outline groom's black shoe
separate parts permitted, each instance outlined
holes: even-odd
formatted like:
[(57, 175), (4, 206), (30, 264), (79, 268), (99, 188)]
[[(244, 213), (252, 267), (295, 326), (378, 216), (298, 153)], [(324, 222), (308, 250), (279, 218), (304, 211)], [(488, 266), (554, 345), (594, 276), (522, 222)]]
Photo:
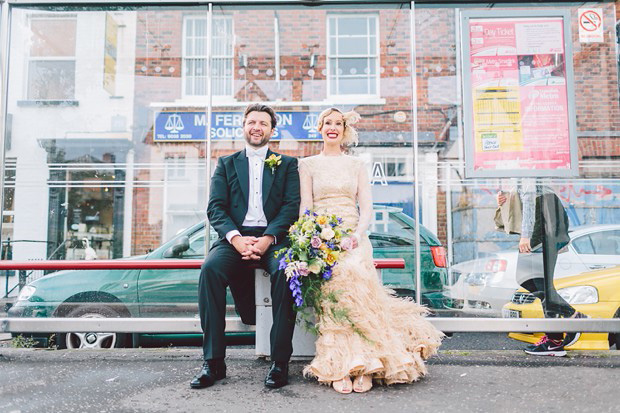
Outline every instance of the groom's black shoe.
[(226, 366), (223, 359), (218, 359), (214, 360), (208, 360), (204, 361), (201, 371), (194, 377), (190, 383), (190, 387), (196, 389), (210, 387), (218, 380), (224, 379), (226, 376)]
[(265, 386), (272, 389), (280, 388), (288, 384), (288, 362), (279, 362), (275, 361), (272, 365), (265, 379)]

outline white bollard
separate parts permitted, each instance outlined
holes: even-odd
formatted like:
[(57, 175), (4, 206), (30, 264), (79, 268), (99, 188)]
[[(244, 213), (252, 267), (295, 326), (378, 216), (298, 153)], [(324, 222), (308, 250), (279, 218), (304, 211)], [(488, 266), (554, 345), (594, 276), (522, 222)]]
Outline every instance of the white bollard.
[[(255, 347), (256, 355), (260, 357), (270, 357), (270, 332), (273, 320), (272, 315), (271, 288), (270, 274), (261, 269), (255, 269), (255, 277), (256, 317), (256, 342)], [(304, 357), (313, 357), (315, 353), (315, 344), (316, 336), (308, 331), (298, 323), (295, 328), (293, 339), (293, 356)]]
[[(266, 357), (270, 356), (270, 331), (273, 321), (272, 314), (271, 289), (270, 274), (260, 268), (255, 270), (255, 289), (256, 311), (256, 334), (255, 351), (257, 356), (262, 357)], [(298, 323), (295, 328), (293, 339), (293, 356), (304, 357), (313, 357), (315, 353), (315, 344), (316, 336)], [(382, 279), (381, 269), (377, 269), (377, 276)]]

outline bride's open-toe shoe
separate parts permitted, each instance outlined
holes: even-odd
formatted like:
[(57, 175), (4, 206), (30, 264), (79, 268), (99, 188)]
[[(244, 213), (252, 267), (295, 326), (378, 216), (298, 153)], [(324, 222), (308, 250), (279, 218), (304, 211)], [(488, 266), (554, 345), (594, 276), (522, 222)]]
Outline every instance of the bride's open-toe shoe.
[(347, 376), (340, 380), (332, 382), (332, 385), (335, 391), (336, 391), (343, 394), (347, 394), (351, 393), (353, 389), (351, 388), (353, 387), (351, 379)]
[(361, 393), (369, 391), (372, 387), (373, 385), (372, 381), (372, 377), (369, 375), (365, 375), (355, 378), (353, 389), (356, 393)]

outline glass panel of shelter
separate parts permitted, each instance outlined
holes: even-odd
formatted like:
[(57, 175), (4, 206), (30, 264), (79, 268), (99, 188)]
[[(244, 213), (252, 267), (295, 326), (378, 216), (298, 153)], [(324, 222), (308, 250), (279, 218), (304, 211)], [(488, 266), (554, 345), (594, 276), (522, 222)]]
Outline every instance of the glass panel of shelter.
[[(384, 281), (406, 296), (415, 292), (413, 222), (413, 150), (419, 150), (420, 217), (426, 231), (421, 239), (422, 301), (441, 314), (500, 316), (518, 286), (515, 278), (518, 236), (497, 232), (493, 218), (497, 206), (496, 191), (516, 188), (514, 182), (495, 179), (466, 179), (464, 171), (464, 108), (462, 60), (460, 54), (469, 33), (459, 26), (461, 9), (420, 4), (415, 11), (418, 148), (413, 148), (410, 12), (407, 6), (331, 7), (259, 9), (216, 6), (210, 29), (205, 8), (146, 8), (129, 11), (87, 11), (14, 8), (9, 68), (11, 75), (7, 116), (7, 154), (6, 180), (2, 238), (15, 259), (82, 259), (93, 250), (97, 259), (127, 257), (155, 250), (182, 230), (203, 220), (207, 197), (207, 160), (213, 171), (216, 158), (244, 148), (240, 113), (249, 102), (262, 101), (275, 106), (281, 122), (271, 148), (296, 157), (313, 156), (322, 148), (315, 121), (320, 110), (332, 105), (362, 114), (359, 145), (350, 152), (366, 160), (376, 206), (373, 226), (377, 257), (401, 255), (408, 261), (405, 272), (386, 272)], [(578, 178), (548, 178), (541, 182), (555, 191), (566, 210), (573, 234), (598, 239), (603, 231), (616, 231), (618, 182), (617, 125), (618, 117), (615, 9), (612, 1), (589, 4), (602, 13), (602, 37), (589, 41), (579, 35), (580, 5), (540, 4), (540, 9), (569, 10), (573, 59), (562, 63), (573, 68), (579, 159)], [(558, 279), (597, 268), (572, 244), (560, 250)], [(211, 86), (212, 95), (211, 154), (206, 151), (207, 47), (209, 29), (212, 37)], [(433, 238), (447, 248), (452, 271), (437, 266), (432, 253)], [(520, 59), (521, 74), (541, 81), (533, 60)], [(389, 220), (400, 225), (395, 233), (409, 235), (390, 240)], [(558, 85), (556, 76), (544, 76), (545, 82), (531, 87)], [(611, 308), (591, 313), (593, 317), (615, 316)], [(520, 6), (505, 4), (493, 10), (517, 11)], [(427, 278), (442, 281), (424, 284), (425, 265), (431, 268)], [(600, 250), (611, 251), (611, 236), (609, 245), (597, 244)], [(618, 257), (617, 249), (609, 255), (612, 266)], [(263, 24), (247, 26), (250, 16)], [(578, 228), (592, 223), (601, 227)]]
[[(465, 44), (474, 37), (464, 25), (461, 12), (489, 9), (475, 5), (454, 7), (420, 4), (416, 4), (415, 17), (418, 96), (418, 131), (421, 152), (428, 152), (420, 158), (422, 217), (430, 216), (437, 222), (439, 239), (448, 246), (450, 278), (444, 289), (444, 305), (458, 315), (496, 317), (544, 317), (539, 299), (531, 304), (516, 304), (513, 295), (527, 276), (542, 277), (542, 254), (535, 254), (535, 260), (524, 267), (516, 264), (524, 257), (516, 251), (520, 236), (499, 230), (494, 219), (498, 205), (497, 194), (500, 189), (507, 194), (523, 185), (523, 180), (472, 178), (466, 176), (464, 148), (472, 138), (466, 134), (464, 107), (472, 104), (462, 96), (463, 91), (475, 87), (465, 82), (463, 62), (471, 57), (462, 55)], [(555, 285), (559, 293), (574, 309), (595, 318), (617, 317), (618, 306), (602, 304), (608, 287), (605, 280), (618, 276), (619, 255), (612, 234), (620, 221), (616, 208), (618, 187), (618, 155), (614, 149), (618, 131), (618, 79), (615, 24), (616, 12), (613, 1), (587, 4), (537, 4), (536, 11), (568, 12), (572, 38), (567, 35), (566, 42), (573, 55), (572, 61), (565, 61), (561, 55), (532, 55), (518, 59), (517, 84), (523, 89), (544, 93), (572, 81), (564, 75), (569, 65), (573, 72), (574, 103), (578, 161), (577, 176), (569, 178), (551, 177), (530, 181), (555, 192), (566, 212), (572, 241), (560, 250), (554, 271)], [(579, 22), (590, 9), (601, 17), (595, 37), (588, 37), (588, 30), (581, 29)], [(516, 4), (494, 4), (493, 11), (505, 12), (504, 21), (514, 23), (519, 20), (515, 13), (526, 8)], [(424, 177), (431, 159), (436, 161), (437, 180), (427, 187)], [(607, 344), (607, 334), (594, 334), (588, 339), (604, 348)], [(429, 191), (436, 194), (438, 201), (434, 212), (425, 204)], [(598, 298), (588, 295), (586, 285), (596, 284)], [(548, 57), (551, 70), (544, 73), (542, 59)], [(519, 335), (522, 340), (537, 341), (533, 335)], [(610, 254), (597, 255), (593, 249), (597, 248)], [(529, 110), (545, 111), (540, 105)], [(555, 137), (558, 141), (563, 135), (559, 132)], [(495, 54), (511, 54), (495, 50)]]
[[(344, 111), (356, 110), (363, 118), (356, 126), (359, 133), (359, 145), (349, 149), (350, 154), (364, 159), (372, 185), (376, 219), (370, 229), (376, 258), (405, 258), (406, 270), (389, 270), (384, 272), (384, 282), (397, 290), (399, 294), (415, 296), (415, 275), (413, 204), (413, 161), (410, 20), (409, 3), (404, 5), (317, 7), (280, 7), (273, 9), (246, 7), (215, 7), (214, 20), (231, 21), (234, 57), (230, 61), (234, 87), (230, 96), (213, 96), (212, 165), (218, 157), (244, 148), (243, 137), (239, 129), (231, 139), (231, 128), (240, 126), (243, 107), (252, 102), (265, 102), (273, 106), (278, 114), (278, 128), (271, 140), (270, 148), (277, 152), (300, 158), (319, 154), (322, 147), (321, 133), (317, 129), (318, 114), (325, 108), (337, 107)], [(391, 233), (384, 228), (398, 226), (398, 231)], [(428, 272), (447, 271), (441, 267)], [(250, 17), (255, 24), (245, 24)], [(425, 253), (431, 254), (428, 245)]]

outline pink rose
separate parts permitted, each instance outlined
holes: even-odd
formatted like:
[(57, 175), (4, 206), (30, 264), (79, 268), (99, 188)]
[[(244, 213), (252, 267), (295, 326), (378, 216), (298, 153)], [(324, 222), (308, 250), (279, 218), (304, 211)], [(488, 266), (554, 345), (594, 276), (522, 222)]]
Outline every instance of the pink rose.
[(351, 238), (349, 237), (344, 237), (340, 242), (340, 248), (341, 246), (342, 250), (347, 251), (351, 250), (353, 247), (353, 242)]
[(320, 238), (315, 236), (311, 238), (311, 246), (314, 248), (319, 248), (322, 242)]
[(307, 263), (302, 261), (303, 262), (299, 262), (298, 267), (298, 272), (300, 276), (306, 276), (309, 274), (308, 265)]

